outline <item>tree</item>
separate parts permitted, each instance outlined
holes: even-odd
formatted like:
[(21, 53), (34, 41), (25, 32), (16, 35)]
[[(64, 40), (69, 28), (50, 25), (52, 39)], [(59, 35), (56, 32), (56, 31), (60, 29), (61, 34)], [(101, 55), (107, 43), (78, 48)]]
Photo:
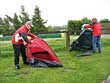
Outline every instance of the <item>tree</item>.
[(69, 32), (70, 31), (74, 29), (74, 25), (73, 20), (69, 20), (67, 24)]
[(23, 25), (28, 21), (30, 20), (29, 17), (28, 13), (26, 12), (24, 6), (21, 6), (21, 15), (18, 16), (15, 12), (14, 15), (14, 17), (13, 18), (7, 15), (6, 16), (13, 25), (14, 29), (14, 32), (16, 30)]
[(91, 20), (86, 17), (85, 17), (81, 19), (82, 23), (83, 24), (87, 24), (93, 22)]
[(3, 20), (0, 16), (0, 34), (3, 34), (3, 23), (4, 25)]
[(99, 23), (109, 23), (110, 22), (109, 19), (103, 19), (99, 21), (101, 22)]
[[(81, 30), (82, 25), (84, 24), (91, 23), (91, 20), (90, 20), (85, 17), (86, 18), (84, 18), (80, 20), (70, 20), (68, 21), (68, 25), (67, 26), (69, 31), (74, 31), (72, 30), (76, 31), (77, 30)], [(74, 33), (80, 34), (79, 33), (79, 32), (80, 31)]]
[(53, 26), (54, 31), (58, 31), (62, 30), (61, 26)]
[(85, 24), (91, 23), (91, 20), (85, 17), (86, 18), (84, 18), (80, 20), (69, 20), (68, 23), (68, 30), (71, 30), (69, 31), (74, 30), (80, 30), (82, 25)]
[(53, 27), (49, 25), (48, 27), (47, 25), (48, 32), (50, 32), (54, 31)]
[(81, 29), (82, 21), (80, 20), (69, 20), (68, 23), (68, 29), (69, 31), (74, 30), (80, 30)]
[(2, 25), (1, 23), (2, 29), (2, 34), (7, 35), (11, 34), (11, 30), (9, 22), (10, 21), (6, 18), (5, 18), (2, 20), (1, 21)]
[(32, 16), (32, 21), (33, 25), (32, 32), (43, 32), (47, 31), (47, 29), (44, 24), (47, 22), (45, 21), (41, 18), (40, 11), (38, 6), (35, 6), (34, 13), (33, 18)]
[(28, 21), (30, 20), (28, 12), (26, 12), (24, 6), (21, 6), (21, 15), (19, 15), (20, 20), (22, 24), (24, 24)]
[(19, 19), (19, 18), (16, 13), (14, 13), (14, 17), (12, 19), (10, 16), (6, 15), (6, 16), (12, 24), (15, 31), (16, 30), (22, 25), (22, 24)]
[(13, 26), (15, 29), (16, 30), (22, 25), (21, 20), (20, 22), (19, 18), (15, 12), (13, 20)]

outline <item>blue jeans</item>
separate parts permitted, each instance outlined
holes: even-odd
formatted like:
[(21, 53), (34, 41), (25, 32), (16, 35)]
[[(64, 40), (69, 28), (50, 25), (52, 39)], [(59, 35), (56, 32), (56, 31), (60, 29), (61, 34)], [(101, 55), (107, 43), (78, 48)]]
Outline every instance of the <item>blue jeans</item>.
[(101, 37), (102, 36), (93, 36), (92, 39), (93, 51), (94, 54), (96, 51), (96, 47), (98, 47), (98, 52), (101, 53), (101, 39), (100, 41)]

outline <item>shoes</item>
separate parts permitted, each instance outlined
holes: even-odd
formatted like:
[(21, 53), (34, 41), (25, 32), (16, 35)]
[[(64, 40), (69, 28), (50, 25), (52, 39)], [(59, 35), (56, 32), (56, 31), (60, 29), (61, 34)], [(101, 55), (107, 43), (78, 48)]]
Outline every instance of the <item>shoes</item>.
[(16, 65), (16, 69), (20, 69), (19, 65)]
[(98, 52), (101, 53), (101, 51)]
[[(100, 51), (97, 53), (101, 54), (101, 51)], [(95, 53), (96, 53), (96, 52), (92, 52)]]
[(100, 54), (102, 53), (100, 52), (99, 52)]
[(27, 65), (30, 63), (28, 62), (23, 63), (26, 65)]

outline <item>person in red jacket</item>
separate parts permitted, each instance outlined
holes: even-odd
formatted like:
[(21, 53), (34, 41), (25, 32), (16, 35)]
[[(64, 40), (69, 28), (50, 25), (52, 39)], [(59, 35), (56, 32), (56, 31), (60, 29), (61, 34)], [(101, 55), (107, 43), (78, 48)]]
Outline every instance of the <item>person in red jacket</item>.
[(91, 28), (92, 30), (92, 36), (93, 34), (92, 41), (93, 49), (93, 53), (96, 53), (96, 47), (98, 47), (98, 52), (101, 53), (101, 24), (97, 22), (97, 20), (98, 19), (94, 18), (92, 19), (92, 23), (85, 26), (85, 28)]
[(31, 21), (27, 21), (24, 25), (19, 28), (13, 35), (12, 37), (12, 41), (14, 53), (14, 63), (16, 67), (16, 69), (20, 69), (19, 64), (19, 57), (20, 53), (21, 53), (23, 61), (23, 64), (28, 64), (28, 63), (25, 51), (25, 45), (23, 44), (29, 43), (27, 36), (28, 33), (32, 26), (32, 22)]

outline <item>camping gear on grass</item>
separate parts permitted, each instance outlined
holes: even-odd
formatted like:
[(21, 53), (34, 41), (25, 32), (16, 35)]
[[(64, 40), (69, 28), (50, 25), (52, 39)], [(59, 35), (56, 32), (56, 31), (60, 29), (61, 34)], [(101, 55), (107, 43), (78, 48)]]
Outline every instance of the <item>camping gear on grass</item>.
[(51, 48), (45, 41), (40, 38), (39, 38), (33, 34), (31, 33), (30, 33), (27, 35), (32, 37), (30, 40), (31, 43), (28, 43), (26, 47), (26, 54), (30, 65), (34, 67), (62, 67), (62, 65), (54, 52)]
[(77, 57), (86, 56), (91, 56), (93, 54), (90, 52), (84, 52), (76, 54)]
[(77, 40), (73, 41), (73, 44), (72, 42), (71, 47), (69, 51), (76, 50), (91, 50), (92, 48), (92, 31), (89, 29), (84, 28), (86, 29), (82, 30), (82, 32), (80, 34), (79, 38)]

